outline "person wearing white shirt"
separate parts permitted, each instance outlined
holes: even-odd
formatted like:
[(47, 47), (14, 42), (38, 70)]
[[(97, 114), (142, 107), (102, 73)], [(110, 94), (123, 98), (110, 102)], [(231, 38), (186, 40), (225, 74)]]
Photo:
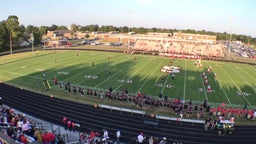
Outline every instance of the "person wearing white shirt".
[(103, 142), (109, 139), (108, 132), (106, 129), (103, 129), (103, 133), (104, 131), (102, 140)]
[(254, 120), (256, 116), (256, 111), (254, 111), (253, 119), (251, 120)]
[(119, 142), (121, 134), (120, 130), (117, 130), (116, 134), (117, 140), (116, 139), (117, 143), (118, 144), (119, 144)]
[(20, 131), (22, 130), (23, 121), (19, 120), (17, 123), (17, 126)]
[(142, 144), (144, 139), (146, 138), (144, 136), (143, 138), (143, 133), (141, 132), (137, 137), (137, 142), (140, 144)]

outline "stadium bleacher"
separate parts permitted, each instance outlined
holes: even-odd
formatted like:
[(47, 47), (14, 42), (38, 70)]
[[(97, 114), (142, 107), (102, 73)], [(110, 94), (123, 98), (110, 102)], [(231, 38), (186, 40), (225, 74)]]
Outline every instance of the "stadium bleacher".
[(157, 51), (163, 53), (170, 54), (174, 56), (175, 55), (190, 56), (198, 56), (217, 57), (224, 57), (224, 52), (223, 54), (222, 48), (225, 46), (218, 44), (210, 44), (197, 42), (193, 42), (184, 40), (183, 41), (179, 40), (175, 40), (173, 39), (166, 41), (168, 40), (161, 39), (163, 40), (137, 40), (135, 43), (133, 50), (136, 51)]

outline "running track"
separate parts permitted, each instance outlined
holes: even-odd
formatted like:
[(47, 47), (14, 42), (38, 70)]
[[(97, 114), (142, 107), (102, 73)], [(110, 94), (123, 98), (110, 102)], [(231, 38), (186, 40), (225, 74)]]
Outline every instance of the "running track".
[(157, 128), (153, 128), (143, 125), (144, 120), (156, 120), (146, 115), (134, 114), (106, 109), (95, 108), (91, 105), (87, 105), (54, 98), (40, 94), (17, 88), (0, 82), (0, 95), (2, 98), (4, 104), (23, 112), (55, 124), (62, 125), (62, 119), (64, 115), (82, 126), (76, 130), (83, 132), (88, 132), (92, 128), (100, 132), (104, 128), (108, 130), (111, 139), (115, 139), (115, 133), (117, 129), (121, 130), (122, 139), (120, 140), (133, 144), (136, 136), (142, 131), (146, 137), (154, 136), (161, 137), (166, 137), (169, 142), (177, 141), (181, 141), (185, 144), (194, 144), (198, 143), (203, 144), (228, 144), (245, 143), (247, 144), (252, 143), (256, 143), (256, 126), (235, 126), (235, 131), (233, 135), (225, 136), (218, 136), (216, 131), (204, 131), (204, 126), (201, 124), (183, 123), (182, 125), (174, 121), (158, 120), (159, 125)]

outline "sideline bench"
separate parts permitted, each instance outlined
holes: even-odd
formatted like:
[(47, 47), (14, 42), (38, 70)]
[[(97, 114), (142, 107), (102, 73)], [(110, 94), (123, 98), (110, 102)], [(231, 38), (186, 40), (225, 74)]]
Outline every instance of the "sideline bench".
[(172, 121), (178, 121), (176, 120), (183, 122), (187, 122), (196, 123), (203, 124), (206, 122), (204, 120), (200, 120), (190, 119), (183, 119), (181, 120), (180, 118), (170, 117), (169, 117), (157, 115), (154, 117), (158, 120), (159, 119), (168, 120), (169, 122)]
[(108, 105), (100, 104), (99, 105), (100, 108), (104, 108), (112, 110), (116, 110), (122, 112), (123, 111), (128, 112), (132, 114), (134, 113), (143, 115), (143, 117), (146, 113), (147, 112), (143, 111), (131, 109), (124, 108), (112, 106)]

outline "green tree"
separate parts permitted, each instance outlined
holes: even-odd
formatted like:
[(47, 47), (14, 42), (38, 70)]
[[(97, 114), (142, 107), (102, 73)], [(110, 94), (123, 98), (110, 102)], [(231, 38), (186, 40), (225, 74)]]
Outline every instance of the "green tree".
[(126, 26), (124, 26), (120, 28), (120, 32), (123, 33), (128, 33), (129, 28)]
[(18, 17), (14, 15), (10, 15), (7, 20), (6, 22), (6, 26), (9, 32), (10, 48), (10, 54), (12, 54), (13, 46), (13, 40), (15, 41), (18, 37), (19, 31), (18, 33), (19, 29), (19, 22)]
[(26, 29), (26, 27), (24, 25), (20, 25), (19, 30), (22, 35), (25, 31)]
[(71, 24), (71, 29), (70, 27), (71, 31), (75, 32), (79, 30), (79, 25), (73, 24)]
[(57, 30), (58, 26), (54, 24), (50, 26), (49, 29), (50, 31), (54, 31)]
[(0, 21), (0, 51), (4, 51), (8, 50), (8, 48), (9, 44), (8, 46), (9, 40), (9, 34), (8, 30), (6, 26), (6, 21), (2, 21), (1, 23)]
[(155, 28), (152, 28), (152, 32), (157, 32), (157, 28), (153, 27)]
[(68, 30), (66, 26), (58, 26), (57, 30)]
[(32, 25), (28, 25), (26, 29), (27, 37), (28, 35), (27, 39), (32, 42), (32, 36), (34, 41), (33, 42), (34, 45), (39, 45), (41, 41), (42, 34), (40, 32), (40, 28)]
[(79, 31), (83, 31), (84, 32), (88, 30), (87, 27), (83, 26), (82, 25), (79, 29)]
[(96, 23), (95, 25), (91, 24), (90, 26), (89, 24), (89, 31), (92, 32), (97, 32), (99, 29), (99, 27)]
[(47, 34), (47, 32), (49, 28), (46, 26), (40, 26), (39, 29), (41, 35)]
[(33, 31), (34, 43), (35, 46), (39, 45), (41, 42), (41, 40), (42, 36), (38, 27), (35, 27)]
[(111, 26), (108, 26), (108, 32), (115, 31), (115, 27), (113, 25), (109, 25)]
[(107, 32), (108, 32), (108, 26), (101, 26), (100, 29), (100, 31)]
[(31, 33), (33, 32), (34, 26), (32, 25), (28, 25), (26, 29), (26, 32), (30, 34)]
[(86, 39), (87, 37), (87, 39), (91, 36), (87, 33), (85, 36)]
[(139, 33), (143, 34), (147, 33), (147, 29), (143, 28), (145, 27), (140, 27), (139, 29)]

